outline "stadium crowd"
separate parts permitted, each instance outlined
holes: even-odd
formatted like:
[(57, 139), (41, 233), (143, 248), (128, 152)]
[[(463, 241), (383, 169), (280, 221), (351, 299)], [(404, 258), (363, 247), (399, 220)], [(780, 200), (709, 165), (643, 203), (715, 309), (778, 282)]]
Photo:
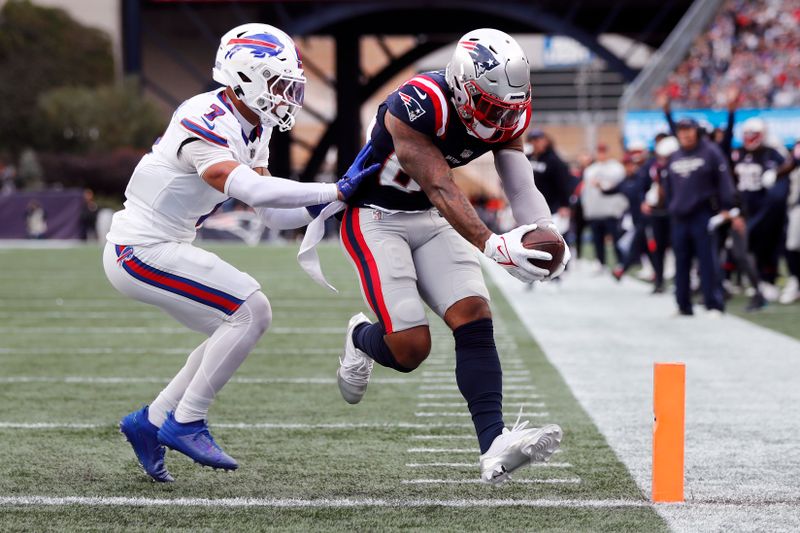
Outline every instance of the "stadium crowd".
[[(597, 273), (609, 272), (619, 281), (633, 266), (646, 265), (638, 274), (653, 281), (653, 293), (665, 291), (665, 271), (674, 270), (677, 303), (680, 314), (692, 315), (691, 288), (701, 289), (706, 308), (714, 312), (723, 312), (726, 297), (743, 290), (751, 296), (747, 309), (756, 312), (773, 300), (788, 304), (800, 300), (800, 140), (790, 149), (771, 145), (764, 121), (753, 117), (742, 124), (744, 145), (732, 149), (735, 112), (740, 99), (738, 91), (727, 91), (729, 122), (724, 130), (707, 131), (691, 118), (674, 121), (668, 99), (662, 103), (671, 130), (655, 136), (652, 154), (643, 140), (633, 140), (626, 146), (622, 162), (610, 158), (608, 146), (599, 143), (593, 155), (582, 155), (570, 169), (554, 150), (553, 139), (537, 128), (528, 133), (529, 155), (538, 184), (578, 257), (583, 254), (584, 231), (591, 230)], [(781, 258), (785, 261), (789, 275), (781, 290), (778, 282)], [(610, 241), (615, 252), (615, 264), (606, 259), (606, 246)], [(674, 268), (664, 268), (674, 262)]]
[(743, 98), (740, 105), (747, 107), (784, 107), (800, 105), (800, 6), (800, 0), (726, 0), (723, 7), (706, 32), (698, 37), (686, 58), (669, 77), (664, 89), (675, 103), (683, 107), (720, 107), (724, 105), (724, 88), (736, 85), (742, 90)]

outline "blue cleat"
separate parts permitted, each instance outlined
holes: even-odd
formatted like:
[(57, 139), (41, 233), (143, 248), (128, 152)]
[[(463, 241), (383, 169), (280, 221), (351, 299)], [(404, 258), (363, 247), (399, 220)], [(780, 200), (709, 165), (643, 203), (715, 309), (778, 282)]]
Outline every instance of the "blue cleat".
[(156, 481), (161, 482), (171, 482), (175, 480), (167, 470), (164, 463), (166, 449), (158, 442), (158, 428), (148, 421), (148, 406), (144, 406), (141, 410), (130, 413), (120, 421), (119, 427), (120, 431), (131, 445), (140, 464), (146, 473)]
[(211, 435), (205, 420), (186, 423), (180, 423), (175, 420), (174, 413), (170, 412), (167, 419), (158, 432), (158, 441), (169, 448), (180, 452), (202, 465), (227, 470), (234, 470), (238, 468), (238, 463), (218, 446)]

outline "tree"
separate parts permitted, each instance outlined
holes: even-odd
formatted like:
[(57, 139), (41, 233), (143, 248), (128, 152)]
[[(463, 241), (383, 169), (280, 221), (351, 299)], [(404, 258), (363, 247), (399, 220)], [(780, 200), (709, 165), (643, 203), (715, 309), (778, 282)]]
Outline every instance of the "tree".
[(36, 130), (34, 117), (40, 95), (53, 88), (69, 86), (98, 86), (113, 82), (113, 59), (110, 40), (106, 34), (100, 30), (83, 26), (72, 19), (64, 10), (35, 6), (26, 0), (9, 0), (0, 10), (0, 110), (0, 146), (17, 151), (26, 146), (41, 146), (41, 138)]
[(107, 152), (116, 148), (127, 147), (149, 150), (155, 140), (165, 129), (166, 123), (157, 107), (142, 96), (136, 80), (132, 78), (121, 84), (94, 88), (84, 87), (64, 87), (51, 90), (40, 96), (35, 124), (41, 142), (51, 150), (78, 153), (94, 153)]

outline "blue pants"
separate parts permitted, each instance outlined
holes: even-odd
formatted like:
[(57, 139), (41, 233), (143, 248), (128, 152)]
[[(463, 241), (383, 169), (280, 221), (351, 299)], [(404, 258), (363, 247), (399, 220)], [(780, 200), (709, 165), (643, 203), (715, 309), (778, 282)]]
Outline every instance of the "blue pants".
[(719, 274), (719, 270), (714, 236), (709, 234), (707, 227), (711, 213), (705, 209), (682, 217), (672, 216), (672, 245), (676, 260), (675, 286), (677, 303), (680, 310), (685, 313), (692, 313), (690, 275), (693, 257), (697, 258), (705, 307), (711, 309), (724, 310), (724, 303)]
[(618, 247), (617, 242), (620, 236), (620, 222), (617, 218), (610, 217), (606, 218), (589, 220), (589, 223), (591, 228), (596, 257), (602, 265), (606, 265), (606, 237), (609, 236), (612, 238), (616, 260), (618, 264), (622, 262), (622, 255)]

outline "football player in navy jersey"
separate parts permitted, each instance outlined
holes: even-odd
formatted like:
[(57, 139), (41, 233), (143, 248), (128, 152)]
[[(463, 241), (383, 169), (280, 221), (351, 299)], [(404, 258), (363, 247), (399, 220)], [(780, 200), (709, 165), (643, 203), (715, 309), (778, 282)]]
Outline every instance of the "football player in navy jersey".
[[(542, 194), (537, 190), (521, 138), (531, 120), (531, 91), (529, 62), (515, 39), (495, 29), (479, 29), (462, 36), (445, 71), (426, 72), (409, 79), (381, 104), (368, 134), (366, 165), (379, 161), (381, 168), (363, 181), (343, 214), (341, 241), (359, 276), (364, 299), (380, 320), (373, 324), (361, 312), (350, 320), (344, 353), (337, 373), (340, 391), (347, 402), (357, 404), (365, 393), (374, 362), (401, 372), (411, 372), (429, 356), (431, 339), (423, 301), (447, 323), (455, 338), (457, 383), (470, 411), (480, 446), (481, 480), (492, 483), (504, 482), (512, 471), (527, 463), (546, 461), (556, 450), (562, 438), (561, 428), (553, 423), (540, 428), (526, 428), (528, 421), (506, 429), (502, 414), (502, 372), (494, 338), (488, 291), (472, 244), (521, 281), (549, 280), (561, 274), (569, 256), (568, 248), (562, 264), (551, 272), (535, 266), (527, 259), (551, 259), (550, 254), (522, 247), (521, 236), (539, 226), (552, 226), (550, 210)], [(496, 167), (517, 223), (522, 225), (501, 236), (489, 231), (453, 180), (452, 168), (461, 166), (492, 150)]]

